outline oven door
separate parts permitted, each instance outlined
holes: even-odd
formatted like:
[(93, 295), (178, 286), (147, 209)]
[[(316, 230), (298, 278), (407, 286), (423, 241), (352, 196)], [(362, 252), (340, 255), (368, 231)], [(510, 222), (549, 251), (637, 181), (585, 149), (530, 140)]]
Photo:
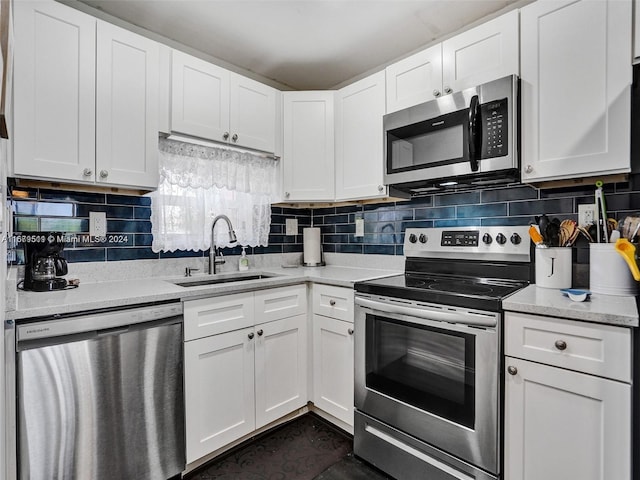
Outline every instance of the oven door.
[(422, 441), (489, 472), (497, 474), (499, 469), (499, 434), (498, 430), (499, 394), (499, 313), (483, 312), (436, 305), (431, 306), (403, 300), (386, 299), (357, 294), (355, 316), (355, 407), (360, 411)]

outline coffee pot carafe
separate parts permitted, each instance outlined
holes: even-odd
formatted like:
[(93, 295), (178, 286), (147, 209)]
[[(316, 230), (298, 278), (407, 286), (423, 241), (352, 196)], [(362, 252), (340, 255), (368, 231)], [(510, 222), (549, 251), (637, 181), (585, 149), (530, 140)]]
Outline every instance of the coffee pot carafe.
[(64, 238), (62, 233), (54, 232), (33, 232), (27, 242), (23, 243), (25, 256), (25, 276), (23, 286), (24, 290), (39, 291), (49, 291), (67, 288), (67, 281), (62, 276), (66, 275), (68, 271), (66, 260), (60, 255), (64, 247)]

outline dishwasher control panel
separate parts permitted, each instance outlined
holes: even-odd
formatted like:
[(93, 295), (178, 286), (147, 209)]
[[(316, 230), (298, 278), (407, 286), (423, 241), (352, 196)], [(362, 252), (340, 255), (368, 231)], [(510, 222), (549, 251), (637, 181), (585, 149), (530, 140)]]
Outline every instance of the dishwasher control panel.
[(167, 319), (182, 316), (182, 302), (173, 302), (175, 303), (142, 306), (120, 309), (112, 311), (107, 311), (52, 317), (36, 321), (17, 325), (16, 330), (16, 339), (18, 343), (23, 341), (34, 340), (98, 331), (120, 329), (124, 329), (129, 326), (157, 320)]

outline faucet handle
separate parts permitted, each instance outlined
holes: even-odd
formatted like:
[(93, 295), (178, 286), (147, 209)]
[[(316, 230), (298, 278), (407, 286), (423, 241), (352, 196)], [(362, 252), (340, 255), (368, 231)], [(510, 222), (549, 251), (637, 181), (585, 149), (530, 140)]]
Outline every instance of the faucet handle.
[(199, 268), (186, 267), (185, 270), (185, 275), (186, 277), (190, 277), (192, 272), (197, 271), (199, 271)]

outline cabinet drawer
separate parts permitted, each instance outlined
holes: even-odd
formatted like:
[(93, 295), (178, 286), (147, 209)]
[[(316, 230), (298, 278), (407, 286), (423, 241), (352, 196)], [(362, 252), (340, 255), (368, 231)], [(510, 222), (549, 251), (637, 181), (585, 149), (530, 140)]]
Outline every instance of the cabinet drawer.
[(306, 284), (257, 291), (254, 296), (255, 306), (256, 323), (261, 323), (285, 318), (306, 313), (307, 304), (306, 297)]
[(184, 301), (184, 336), (186, 341), (252, 326), (254, 325), (254, 297), (252, 292), (196, 300)]
[(505, 315), (505, 355), (529, 360), (626, 382), (631, 381), (631, 333), (628, 328), (585, 323), (555, 318), (508, 312)]
[(354, 293), (352, 289), (327, 285), (313, 284), (313, 313), (330, 317), (350, 322), (354, 322)]

